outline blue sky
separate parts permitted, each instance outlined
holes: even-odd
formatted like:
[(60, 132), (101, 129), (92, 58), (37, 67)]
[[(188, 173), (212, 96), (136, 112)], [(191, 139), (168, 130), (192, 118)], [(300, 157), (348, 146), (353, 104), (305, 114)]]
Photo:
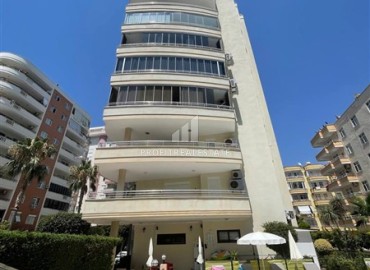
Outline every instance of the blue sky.
[[(341, 114), (354, 99), (354, 95), (363, 91), (370, 82), (370, 11), (369, 0), (237, 0), (240, 11), (245, 17), (252, 45), (284, 165), (292, 165), (298, 162), (315, 161), (315, 155), (318, 150), (310, 147), (310, 140), (318, 129), (326, 122), (333, 122), (336, 115)], [(102, 116), (103, 109), (107, 102), (110, 89), (109, 80), (114, 68), (115, 60), (115, 50), (120, 41), (120, 26), (124, 17), (124, 7), (127, 1), (121, 0), (69, 0), (61, 1), (39, 0), (0, 0), (0, 50), (16, 53), (31, 61), (53, 81), (59, 84), (65, 92), (92, 116), (92, 126), (103, 125)]]

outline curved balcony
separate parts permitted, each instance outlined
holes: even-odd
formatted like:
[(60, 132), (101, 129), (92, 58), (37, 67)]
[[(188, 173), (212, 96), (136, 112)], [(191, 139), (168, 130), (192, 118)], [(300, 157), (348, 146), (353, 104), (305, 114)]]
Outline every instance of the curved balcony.
[(38, 113), (43, 113), (45, 110), (45, 106), (40, 102), (35, 99), (31, 96), (29, 95), (20, 88), (10, 83), (3, 80), (0, 80), (0, 94), (8, 98), (8, 99), (12, 99), (14, 100), (24, 108), (25, 108), (30, 111), (34, 111)]
[(141, 11), (146, 8), (149, 12), (152, 9), (168, 9), (169, 4), (173, 11), (175, 6), (175, 9), (181, 11), (188, 11), (192, 12), (196, 11), (202, 13), (206, 12), (210, 15), (217, 16), (217, 9), (215, 4), (210, 1), (188, 0), (185, 5), (183, 0), (173, 0), (168, 3), (160, 2), (162, 1), (142, 0), (139, 1), (135, 0), (130, 0), (126, 8), (127, 13), (128, 12)]
[(18, 124), (12, 120), (2, 115), (0, 115), (0, 125), (5, 134), (6, 134), (10, 137), (14, 137), (18, 139), (31, 138), (35, 137), (35, 135), (36, 135), (34, 131), (30, 129), (32, 127), (27, 128), (23, 126)]
[(217, 173), (240, 169), (242, 162), (241, 153), (238, 144), (229, 144), (209, 142), (184, 142), (162, 141), (125, 141), (123, 142), (112, 142), (104, 147), (96, 149), (95, 156), (95, 164), (98, 165), (100, 173), (105, 177), (112, 180), (117, 179), (119, 170), (124, 169), (127, 171), (126, 178), (131, 181), (172, 178), (177, 175), (188, 177), (197, 176), (201, 174), (213, 173)]
[(336, 134), (337, 130), (334, 124), (327, 124), (315, 134), (311, 141), (311, 145), (314, 147), (321, 147), (325, 145), (332, 135)]
[(40, 125), (41, 119), (32, 114), (26, 110), (24, 109), (13, 101), (10, 100), (3, 97), (0, 97), (0, 110), (3, 114), (16, 121), (20, 124), (24, 126), (32, 126), (36, 127)]
[(4, 136), (0, 135), (0, 148), (4, 150), (2, 151), (6, 150), (4, 151), (6, 152), (8, 148), (12, 145), (16, 143), (15, 141), (11, 139)]
[(50, 94), (43, 89), (36, 83), (31, 79), (23, 73), (15, 69), (5, 66), (0, 66), (0, 77), (2, 77), (9, 81), (14, 83), (21, 88), (25, 88), (29, 94), (30, 94), (34, 97), (41, 100), (44, 98), (48, 99), (50, 98)]
[(248, 197), (245, 192), (238, 192), (226, 190), (138, 190), (134, 191), (126, 191), (102, 193), (92, 193), (84, 203), (83, 208), (83, 219), (98, 224), (108, 224), (113, 219), (133, 223), (138, 222), (161, 221), (178, 221), (233, 218), (242, 219), (251, 216), (251, 209)]
[(63, 139), (63, 147), (67, 149), (71, 152), (75, 154), (77, 156), (79, 156), (83, 154), (85, 150), (80, 144), (76, 142), (69, 138), (70, 137), (65, 136)]

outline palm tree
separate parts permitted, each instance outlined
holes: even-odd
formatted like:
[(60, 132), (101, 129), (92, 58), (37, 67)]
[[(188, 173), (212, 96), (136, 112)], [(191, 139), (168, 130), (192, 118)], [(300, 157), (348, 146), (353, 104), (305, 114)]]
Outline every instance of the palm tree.
[(351, 200), (351, 204), (354, 205), (355, 208), (353, 212), (352, 211), (352, 215), (356, 215), (360, 218), (359, 219), (357, 222), (356, 227), (358, 227), (362, 225), (366, 225), (370, 216), (370, 194), (368, 194), (365, 200), (360, 197), (355, 197)]
[(95, 184), (97, 180), (98, 172), (97, 166), (96, 165), (92, 166), (90, 159), (89, 161), (85, 160), (81, 160), (81, 164), (73, 166), (70, 167), (70, 178), (71, 182), (70, 185), (70, 189), (74, 192), (79, 192), (78, 214), (79, 213), (80, 213), (84, 195), (86, 194), (88, 188), (87, 187), (87, 183), (90, 179), (90, 187), (94, 192), (96, 188)]
[(328, 225), (332, 228), (332, 224), (334, 223), (339, 229), (339, 222), (338, 224), (339, 218), (339, 217), (335, 211), (334, 211), (332, 206), (330, 204), (326, 206), (324, 206), (319, 208), (319, 214), (320, 218), (324, 223)]
[(329, 204), (332, 208), (333, 212), (337, 215), (339, 220), (344, 222), (344, 218), (347, 212), (343, 199), (336, 197), (334, 197), (334, 198), (330, 200)]
[(47, 143), (47, 139), (42, 140), (37, 137), (33, 139), (28, 138), (13, 145), (8, 149), (8, 153), (12, 160), (0, 168), (1, 173), (11, 177), (14, 177), (20, 174), (19, 184), (21, 188), (20, 192), (17, 197), (15, 204), (15, 209), (18, 209), (23, 200), (29, 183), (36, 177), (38, 181), (42, 181), (44, 177), (48, 172), (47, 165), (42, 164), (45, 159), (57, 152), (54, 146)]

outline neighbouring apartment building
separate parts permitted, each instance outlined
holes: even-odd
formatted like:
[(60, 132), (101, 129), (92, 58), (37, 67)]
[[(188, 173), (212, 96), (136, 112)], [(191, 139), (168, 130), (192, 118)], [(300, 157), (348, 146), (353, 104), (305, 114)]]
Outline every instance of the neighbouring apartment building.
[(321, 171), (322, 174), (331, 178), (330, 183), (327, 187), (328, 191), (332, 192), (338, 197), (344, 199), (347, 205), (353, 196), (365, 196), (370, 188), (370, 148), (369, 144), (370, 136), (370, 85), (362, 93), (356, 96), (354, 101), (340, 117), (339, 115), (334, 123), (326, 124), (317, 132), (311, 141), (313, 147), (322, 148), (315, 158), (319, 161), (327, 161), (326, 165)]
[(299, 218), (307, 222), (311, 227), (311, 229), (323, 229), (326, 225), (321, 222), (319, 214), (321, 207), (328, 205), (333, 196), (331, 192), (328, 192), (326, 188), (330, 182), (330, 178), (321, 174), (321, 170), (325, 167), (321, 164), (312, 164), (308, 162), (304, 165), (286, 166), (284, 168), (286, 178), (291, 196), (295, 214)]
[(370, 85), (360, 94), (356, 95), (355, 100), (342, 115), (338, 116), (334, 123), (326, 124), (315, 134), (311, 141), (312, 146), (322, 148), (316, 156), (317, 161), (328, 161), (321, 171), (324, 176), (329, 176), (330, 180), (327, 190), (334, 193), (336, 197), (343, 198), (349, 210), (346, 221), (351, 225), (355, 224), (355, 220), (350, 215), (351, 210), (350, 201), (354, 196), (360, 196), (365, 197), (370, 189), (370, 148), (369, 144), (370, 136)]
[[(160, 259), (162, 254), (166, 254), (168, 261), (173, 262), (176, 269), (200, 269), (196, 262), (198, 237), (202, 238), (205, 259), (210, 259), (212, 253), (222, 250), (237, 250), (240, 256), (252, 254), (252, 247), (236, 246), (236, 240), (243, 235), (253, 231), (261, 231), (264, 223), (270, 221), (280, 221), (287, 222), (293, 209), (278, 149), (243, 16), (239, 14), (236, 3), (232, 0), (130, 0), (127, 6), (125, 20), (122, 26), (122, 44), (116, 49), (117, 61), (114, 73), (111, 77), (111, 89), (108, 103), (104, 110), (105, 131), (111, 143), (96, 147), (94, 160), (102, 176), (117, 183), (116, 191), (91, 193), (83, 205), (83, 218), (92, 223), (111, 225), (111, 235), (117, 235), (119, 224), (131, 224), (131, 240), (127, 250), (131, 260), (131, 269), (142, 269), (145, 265), (149, 241), (153, 238), (154, 248), (154, 258)], [(272, 252), (258, 246), (259, 253), (266, 255)]]
[(9, 161), (7, 151), (10, 146), (26, 138), (47, 138), (49, 143), (53, 144), (58, 151), (52, 158), (48, 158), (45, 162), (50, 172), (42, 182), (34, 181), (29, 184), (25, 198), (14, 218), (14, 208), (16, 198), (20, 190), (17, 179), (8, 179), (4, 176), (0, 176), (0, 218), (6, 220), (14, 220), (13, 228), (33, 230), (41, 216), (68, 210), (71, 196), (67, 179), (69, 175), (69, 166), (78, 164), (81, 157), (86, 155), (88, 143), (87, 136), (91, 118), (69, 98), (62, 91), (57, 85), (49, 80), (42, 72), (26, 59), (11, 53), (1, 52), (0, 57), (0, 167)]

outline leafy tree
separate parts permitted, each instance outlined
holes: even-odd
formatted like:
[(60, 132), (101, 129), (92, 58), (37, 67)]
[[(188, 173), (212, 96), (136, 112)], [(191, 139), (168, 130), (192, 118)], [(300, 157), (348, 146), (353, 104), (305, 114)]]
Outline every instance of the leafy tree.
[(355, 207), (354, 212), (353, 210), (352, 215), (356, 215), (359, 218), (357, 222), (356, 227), (362, 226), (366, 226), (367, 223), (370, 215), (370, 195), (369, 193), (365, 199), (365, 200), (360, 197), (356, 197), (351, 200), (351, 204)]
[(90, 180), (90, 187), (94, 192), (96, 189), (95, 184), (97, 180), (98, 174), (98, 170), (96, 165), (92, 166), (90, 160), (82, 160), (78, 166), (70, 166), (70, 178), (71, 182), (70, 185), (70, 189), (74, 192), (80, 192), (79, 196), (78, 211), (76, 212), (80, 213), (84, 195), (85, 195), (88, 189), (87, 184)]
[(288, 235), (288, 231), (291, 231), (291, 233), (294, 239), (297, 240), (297, 234), (295, 230), (292, 226), (287, 224), (283, 222), (274, 221), (272, 222), (268, 222), (262, 225), (262, 228), (263, 226), (265, 232), (271, 233), (282, 237), (286, 239), (286, 243), (285, 244), (277, 245), (267, 245), (268, 247), (276, 252), (283, 257), (287, 258), (290, 254), (289, 249)]
[(41, 219), (37, 228), (38, 231), (43, 232), (55, 233), (64, 234), (88, 234), (91, 224), (82, 219), (80, 214), (61, 212), (54, 215), (43, 216)]
[(36, 177), (38, 181), (42, 181), (45, 176), (48, 172), (47, 165), (42, 164), (44, 160), (54, 154), (57, 150), (52, 145), (48, 144), (46, 139), (41, 140), (37, 137), (33, 139), (28, 138), (13, 145), (8, 149), (8, 153), (12, 160), (0, 168), (1, 173), (10, 177), (14, 177), (20, 174), (20, 178), (19, 183), (21, 190), (17, 197), (15, 204), (15, 208), (19, 209), (19, 206), (23, 200), (29, 183)]
[(326, 206), (324, 206), (319, 208), (319, 214), (320, 218), (323, 222), (325, 224), (331, 227), (332, 227), (333, 222), (339, 229), (339, 217), (335, 211), (334, 211), (332, 206), (330, 204)]

